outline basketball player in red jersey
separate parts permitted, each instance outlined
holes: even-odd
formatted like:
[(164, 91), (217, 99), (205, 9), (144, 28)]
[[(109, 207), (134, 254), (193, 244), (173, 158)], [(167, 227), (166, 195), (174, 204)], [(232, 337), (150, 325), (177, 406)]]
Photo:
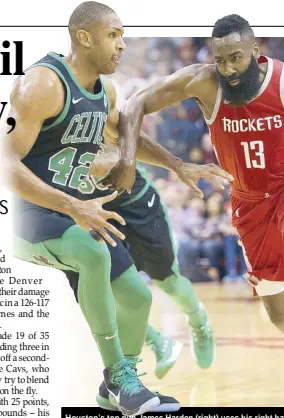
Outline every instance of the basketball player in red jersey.
[[(261, 299), (273, 324), (284, 333), (284, 142), (284, 74), (283, 63), (261, 55), (252, 30), (247, 21), (238, 15), (230, 15), (217, 20), (212, 35), (212, 48), (217, 63), (211, 65), (197, 64), (186, 67), (173, 74), (156, 80), (149, 86), (129, 98), (121, 116), (121, 127), (126, 119), (131, 122), (131, 130), (125, 130), (124, 136), (132, 139), (134, 156), (137, 140), (144, 114), (153, 113), (190, 97), (195, 98), (201, 109), (209, 128), (216, 153), (221, 167), (233, 176), (231, 199), (234, 226), (238, 229), (247, 264), (248, 272), (245, 276)], [(115, 188), (131, 188), (133, 178), (130, 170), (121, 174), (118, 167), (114, 167), (103, 180), (103, 184), (107, 184)], [(198, 195), (202, 194), (195, 184), (191, 184)]]

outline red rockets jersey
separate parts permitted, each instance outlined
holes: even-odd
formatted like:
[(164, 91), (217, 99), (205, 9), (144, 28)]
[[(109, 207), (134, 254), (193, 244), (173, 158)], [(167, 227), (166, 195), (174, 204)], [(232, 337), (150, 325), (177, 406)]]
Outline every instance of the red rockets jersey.
[(210, 131), (213, 144), (220, 166), (235, 177), (232, 187), (236, 190), (247, 193), (266, 193), (274, 191), (280, 186), (284, 184), (284, 68), (282, 62), (262, 56), (258, 63), (268, 61), (267, 72), (257, 97), (246, 105), (238, 107), (231, 107), (222, 100), (221, 88), (219, 86), (215, 105), (211, 119), (206, 121)]

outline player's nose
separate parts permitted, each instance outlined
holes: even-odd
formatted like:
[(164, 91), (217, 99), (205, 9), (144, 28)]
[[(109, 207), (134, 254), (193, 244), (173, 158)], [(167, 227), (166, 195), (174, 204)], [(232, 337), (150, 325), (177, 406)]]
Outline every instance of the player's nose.
[(125, 50), (126, 49), (126, 45), (121, 37), (119, 41), (117, 48), (118, 46), (118, 48), (121, 52)]
[(236, 71), (232, 65), (228, 64), (227, 64), (225, 68), (225, 74), (228, 78), (229, 77), (233, 75), (236, 74), (237, 71)]

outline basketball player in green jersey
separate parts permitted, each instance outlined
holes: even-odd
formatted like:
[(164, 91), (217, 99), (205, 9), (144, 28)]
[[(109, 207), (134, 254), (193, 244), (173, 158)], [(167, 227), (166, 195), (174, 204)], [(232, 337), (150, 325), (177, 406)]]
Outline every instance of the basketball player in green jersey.
[[(105, 211), (101, 206), (116, 197), (115, 192), (111, 196), (89, 199), (95, 190), (95, 185), (88, 176), (89, 167), (103, 144), (103, 129), (112, 105), (108, 99), (108, 92), (99, 75), (114, 72), (125, 46), (121, 38), (123, 30), (120, 20), (112, 9), (100, 3), (87, 2), (77, 6), (70, 19), (69, 28), (72, 44), (72, 52), (67, 58), (51, 52), (39, 61), (15, 82), (11, 96), (11, 114), (16, 120), (16, 127), (10, 134), (4, 135), (5, 155), (4, 163), (5, 174), (11, 189), (16, 195), (14, 232), (16, 237), (15, 255), (25, 260), (60, 269), (69, 269), (80, 273), (78, 296), (81, 308), (99, 348), (105, 368), (104, 373), (104, 383), (109, 396), (109, 401), (125, 415), (137, 415), (159, 407), (163, 402), (162, 397), (145, 388), (137, 376), (134, 366), (140, 353), (145, 338), (151, 302), (151, 294), (141, 281), (125, 248), (116, 237), (124, 239), (124, 235), (107, 220), (111, 218), (124, 225), (124, 220), (114, 212)], [(110, 279), (111, 260), (109, 247), (102, 240), (107, 241), (120, 255), (116, 258), (122, 262), (121, 273), (115, 287), (111, 286)], [(129, 166), (128, 154), (130, 145), (125, 142), (122, 147), (122, 164)], [(162, 158), (154, 153), (154, 157), (148, 155), (147, 160), (154, 164)], [(128, 294), (133, 304), (122, 303)], [(115, 300), (121, 302), (121, 310), (116, 311)], [(149, 151), (142, 145), (139, 150), (144, 154)], [(219, 176), (227, 178), (221, 170)]]
[[(126, 221), (126, 227), (117, 226), (126, 237), (125, 242), (138, 270), (146, 272), (157, 286), (171, 296), (180, 309), (186, 314), (192, 338), (192, 351), (197, 364), (202, 368), (208, 368), (212, 364), (214, 353), (214, 343), (211, 329), (206, 312), (203, 306), (198, 300), (192, 287), (190, 280), (180, 274), (176, 251), (172, 236), (172, 230), (167, 214), (167, 209), (161, 200), (158, 192), (153, 183), (149, 181), (144, 170), (136, 167), (136, 178), (130, 195), (124, 192), (113, 201), (106, 204), (106, 208), (120, 214)], [(155, 373), (158, 378), (164, 377), (176, 361), (182, 349), (182, 345), (160, 333), (149, 325), (147, 331), (146, 342), (154, 352), (157, 360)], [(104, 130), (104, 136), (106, 143), (103, 153), (98, 153), (95, 159), (93, 168), (95, 177), (103, 177), (112, 166), (117, 162), (119, 157), (118, 146), (119, 141), (118, 132), (112, 127), (118, 124), (113, 109)], [(150, 139), (145, 133), (141, 132), (140, 141), (153, 147), (163, 160), (175, 160), (176, 169), (178, 164), (188, 170), (193, 168), (192, 164), (187, 164), (176, 158), (158, 144)], [(67, 270), (66, 275), (76, 296), (77, 290), (78, 274)], [(108, 85), (112, 102), (116, 100), (116, 93), (110, 80), (105, 78), (104, 82)], [(95, 193), (104, 196), (110, 193), (109, 191), (97, 189)], [(116, 263), (112, 263), (112, 275), (115, 279)], [(114, 117), (114, 123), (110, 123)]]

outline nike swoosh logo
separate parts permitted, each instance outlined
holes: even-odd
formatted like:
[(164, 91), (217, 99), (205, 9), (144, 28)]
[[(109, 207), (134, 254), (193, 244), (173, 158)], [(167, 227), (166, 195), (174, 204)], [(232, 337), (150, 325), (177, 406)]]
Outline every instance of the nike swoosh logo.
[(118, 329), (115, 334), (111, 336), (106, 336), (105, 339), (108, 340), (113, 338), (117, 335), (118, 331)]
[(183, 348), (183, 344), (179, 342), (177, 342), (174, 346), (172, 350), (172, 352), (171, 356), (167, 361), (170, 363), (176, 360), (179, 356)]
[(72, 100), (73, 105), (74, 104), (75, 104), (82, 100), (84, 98), (75, 99), (74, 97)]
[(148, 200), (148, 207), (152, 207), (154, 203), (155, 199), (155, 194), (153, 194), (152, 198), (149, 202)]
[(112, 391), (107, 388), (108, 392), (113, 396), (118, 405), (120, 404), (120, 390), (118, 394), (119, 395), (115, 395)]

